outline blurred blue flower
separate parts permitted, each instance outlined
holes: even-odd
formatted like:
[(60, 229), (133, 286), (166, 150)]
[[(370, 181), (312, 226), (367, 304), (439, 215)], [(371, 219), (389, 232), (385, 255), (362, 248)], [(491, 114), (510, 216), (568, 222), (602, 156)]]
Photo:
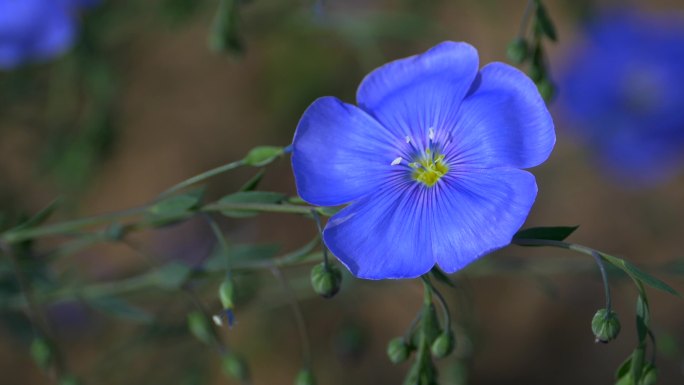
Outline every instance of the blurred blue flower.
[(665, 180), (682, 164), (684, 151), (684, 18), (667, 15), (651, 15), (621, 10), (599, 15), (586, 26), (584, 41), (572, 51), (565, 65), (566, 69), (561, 78), (561, 92), (559, 96), (559, 106), (579, 137), (583, 138), (597, 155), (601, 166), (619, 181), (634, 185), (642, 185)]
[(78, 21), (77, 14), (80, 8), (96, 5), (99, 1), (89, 0), (0, 0), (0, 69), (9, 70), (17, 67), (25, 63), (45, 61), (61, 54), (68, 50), (75, 41)]
[(536, 166), (547, 159), (556, 141), (552, 120), (534, 84), (520, 71), (503, 63), (492, 63), (479, 70), (477, 50), (465, 43), (444, 42), (422, 54), (388, 63), (372, 72), (363, 80), (357, 92), (358, 108), (333, 97), (324, 97), (317, 100), (304, 112), (294, 135), (292, 161), (298, 192), (304, 200), (314, 205), (331, 206), (351, 203), (329, 220), (323, 234), (326, 245), (355, 276), (369, 279), (420, 277), (436, 264), (449, 273), (459, 270), (482, 255), (508, 244), (525, 220), (536, 197), (537, 189), (534, 175), (520, 169)]

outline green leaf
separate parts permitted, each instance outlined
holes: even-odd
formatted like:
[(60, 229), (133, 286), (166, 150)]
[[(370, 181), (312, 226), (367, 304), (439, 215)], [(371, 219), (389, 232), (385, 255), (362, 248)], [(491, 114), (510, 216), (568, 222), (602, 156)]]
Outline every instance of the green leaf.
[(543, 34), (553, 41), (557, 41), (557, 35), (555, 27), (545, 7), (540, 0), (538, 0), (536, 10), (536, 24)]
[(285, 152), (282, 147), (270, 146), (260, 146), (256, 147), (249, 152), (244, 159), (244, 162), (248, 165), (259, 167), (264, 166), (270, 163)]
[(177, 216), (190, 211), (191, 210), (197, 208), (201, 201), (204, 190), (202, 189), (197, 189), (186, 194), (169, 197), (161, 200), (152, 205), (149, 209), (149, 213), (154, 217), (160, 218)]
[(620, 379), (628, 375), (631, 367), (631, 363), (632, 357), (631, 355), (627, 357), (627, 358), (620, 366), (617, 370), (616, 373), (616, 379)]
[(258, 186), (262, 179), (265, 174), (265, 169), (261, 169), (241, 187), (239, 191), (254, 191)]
[[(275, 192), (253, 191), (241, 191), (221, 198), (217, 203), (219, 205), (229, 205), (245, 203), (249, 204), (252, 203), (270, 204), (283, 202), (287, 197), (283, 194)], [(226, 216), (236, 218), (242, 218), (254, 216), (258, 214), (258, 212), (240, 209), (226, 209), (221, 211), (221, 213)]]
[(137, 322), (149, 323), (153, 321), (153, 316), (147, 312), (130, 304), (125, 300), (115, 297), (101, 297), (99, 298), (87, 299), (89, 305), (96, 309), (116, 317)]
[(514, 235), (513, 239), (537, 239), (546, 240), (563, 241), (575, 231), (580, 226), (557, 226), (553, 227), (536, 227), (520, 230)]
[(631, 277), (642, 282), (647, 285), (679, 297), (682, 297), (677, 291), (667, 284), (659, 279), (645, 272), (626, 260), (608, 254), (600, 253), (601, 257), (605, 260), (623, 271)]
[(157, 285), (163, 289), (172, 290), (180, 288), (187, 280), (192, 272), (192, 270), (186, 265), (176, 262), (172, 262), (156, 270), (155, 275)]
[(15, 231), (22, 230), (34, 227), (39, 225), (45, 222), (54, 212), (59, 206), (62, 202), (62, 198), (57, 198), (52, 201), (45, 207), (32, 217), (14, 228), (10, 231)]
[(230, 52), (236, 54), (241, 54), (244, 50), (242, 41), (239, 35), (238, 26), (239, 15), (238, 14), (238, 0), (220, 0), (219, 6), (212, 26), (212, 30), (208, 40), (209, 48), (217, 52)]
[(638, 268), (630, 262), (623, 260), (625, 270), (628, 274), (632, 275), (647, 285), (660, 290), (671, 294), (677, 296), (681, 296), (678, 292), (670, 286), (661, 280), (649, 274)]
[(207, 261), (203, 267), (208, 271), (218, 271), (225, 270), (226, 266), (226, 260), (230, 261), (231, 267), (234, 265), (239, 265), (241, 261), (252, 261), (268, 259), (275, 257), (279, 249), (278, 245), (259, 244), (252, 245), (252, 244), (237, 245), (233, 244), (229, 248), (227, 257), (219, 247)]

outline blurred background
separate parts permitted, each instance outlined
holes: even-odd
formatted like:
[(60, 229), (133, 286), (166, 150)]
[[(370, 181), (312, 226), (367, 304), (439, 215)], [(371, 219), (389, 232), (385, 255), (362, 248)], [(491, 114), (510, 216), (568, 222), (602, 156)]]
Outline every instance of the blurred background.
[[(466, 41), (478, 48), (481, 62), (506, 61), (507, 46), (518, 34), (527, 1), (462, 0), (294, 1), (253, 0), (238, 2), (227, 30), (217, 18), (218, 1), (200, 0), (114, 1), (70, 9), (77, 31), (72, 45), (61, 53), (0, 69), (0, 229), (5, 230), (60, 196), (64, 199), (52, 222), (144, 205), (171, 185), (210, 168), (239, 159), (254, 145), (289, 145), (300, 115), (317, 96), (332, 95), (353, 103), (357, 85), (366, 73), (387, 61), (419, 53), (444, 40)], [(634, 124), (632, 139), (623, 143), (667, 155), (649, 168), (619, 169), (633, 157), (612, 149), (610, 133), (591, 134), (593, 128), (618, 129), (623, 122), (591, 111), (571, 96), (598, 93), (588, 104), (623, 117), (619, 104), (600, 105), (609, 98), (598, 89), (604, 84), (594, 79), (582, 89), (573, 85), (604, 67), (576, 64), (597, 59), (602, 49), (587, 49), (587, 28), (618, 4), (636, 15), (671, 16), (671, 21), (634, 27), (662, 31), (640, 43), (617, 28), (620, 49), (664, 63), (665, 89), (684, 89), (684, 58), (681, 32), (684, 8), (680, 1), (548, 1), (544, 2), (558, 31), (558, 42), (544, 42), (550, 79), (557, 87), (549, 105), (557, 126), (558, 143), (549, 161), (534, 169), (540, 192), (526, 226), (581, 225), (571, 240), (629, 259), (683, 292), (684, 166), (677, 154), (684, 153), (684, 118), (665, 110), (660, 117), (647, 106), (664, 104), (644, 92), (648, 113), (635, 118), (665, 129)], [(461, 289), (441, 288), (449, 300), (457, 322), (458, 354), (439, 362), (444, 384), (612, 384), (615, 369), (631, 352), (637, 340), (633, 322), (636, 293), (629, 281), (612, 276), (614, 306), (624, 325), (621, 336), (609, 345), (595, 344), (589, 321), (604, 302), (601, 280), (590, 258), (553, 249), (534, 250), (509, 247), (454, 275)], [(156, 288), (123, 298), (132, 305), (126, 314), (75, 299), (46, 306), (47, 317), (70, 369), (87, 384), (238, 384), (223, 374), (218, 354), (189, 335), (185, 325), (192, 300)], [(302, 307), (312, 343), (313, 369), (320, 384), (400, 384), (409, 365), (391, 365), (385, 354), (386, 341), (405, 332), (420, 307), (422, 296), (419, 281), (355, 281), (346, 273), (341, 293), (330, 301), (317, 297), (308, 286), (310, 265), (284, 270)], [(290, 384), (301, 366), (300, 341), (280, 283), (268, 271), (239, 276), (236, 326), (218, 329), (227, 344), (246, 358), (255, 384)], [(119, 280), (172, 260), (190, 264), (205, 258), (217, 246), (206, 221), (195, 220), (133, 235), (128, 244), (100, 244), (50, 261), (48, 275), (82, 283)], [(659, 384), (684, 384), (684, 314), (681, 299), (650, 289), (653, 328), (658, 338)], [(271, 214), (245, 220), (219, 220), (231, 245), (262, 243), (284, 253), (303, 245), (317, 233), (311, 222), (294, 216)], [(22, 312), (3, 309), (0, 315), (0, 385), (51, 383), (35, 365), (29, 353), (31, 330)], [(288, 158), (282, 158), (268, 168), (260, 189), (296, 195)], [(212, 179), (206, 193), (208, 202), (240, 188), (255, 171), (241, 170)], [(11, 293), (13, 278), (6, 265), (0, 265), (0, 292)], [(52, 251), (63, 239), (50, 237), (35, 244), (38, 256)], [(219, 309), (214, 286), (197, 289), (213, 310)], [(648, 39), (674, 34), (657, 53), (640, 49), (657, 46)], [(684, 110), (681, 92), (666, 96), (673, 110)], [(4, 44), (3, 22), (9, 23), (7, 15), (0, 15), (0, 44)], [(612, 75), (613, 62), (599, 79)], [(656, 145), (647, 139), (663, 133)], [(604, 153), (618, 154), (606, 161)]]

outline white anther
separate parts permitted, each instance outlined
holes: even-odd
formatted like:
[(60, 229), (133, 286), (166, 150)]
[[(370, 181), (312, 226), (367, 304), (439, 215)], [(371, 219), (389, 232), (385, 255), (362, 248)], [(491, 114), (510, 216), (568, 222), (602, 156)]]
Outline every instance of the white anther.
[(435, 136), (435, 131), (433, 127), (430, 127), (429, 130), (429, 134), (428, 136), (431, 141), (434, 140)]
[(405, 140), (407, 144), (411, 142), (411, 139), (408, 135), (407, 137), (406, 135)]
[(391, 166), (399, 165), (403, 160), (402, 157), (398, 157), (391, 162)]
[(222, 326), (222, 320), (220, 316), (218, 315), (213, 315), (212, 318), (213, 322), (217, 325), (215, 326)]

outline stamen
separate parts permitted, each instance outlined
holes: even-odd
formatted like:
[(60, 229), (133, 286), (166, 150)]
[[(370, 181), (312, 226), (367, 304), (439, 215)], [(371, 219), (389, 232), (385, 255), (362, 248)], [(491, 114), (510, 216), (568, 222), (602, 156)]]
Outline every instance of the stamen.
[(411, 142), (411, 139), (408, 135), (407, 137), (406, 135), (405, 140), (407, 144)]
[(430, 127), (429, 129), (429, 133), (428, 138), (429, 136), (430, 141), (433, 141), (435, 137), (435, 131), (433, 127)]
[(398, 157), (391, 162), (391, 166), (395, 166), (400, 164), (403, 160), (403, 158), (402, 157)]

